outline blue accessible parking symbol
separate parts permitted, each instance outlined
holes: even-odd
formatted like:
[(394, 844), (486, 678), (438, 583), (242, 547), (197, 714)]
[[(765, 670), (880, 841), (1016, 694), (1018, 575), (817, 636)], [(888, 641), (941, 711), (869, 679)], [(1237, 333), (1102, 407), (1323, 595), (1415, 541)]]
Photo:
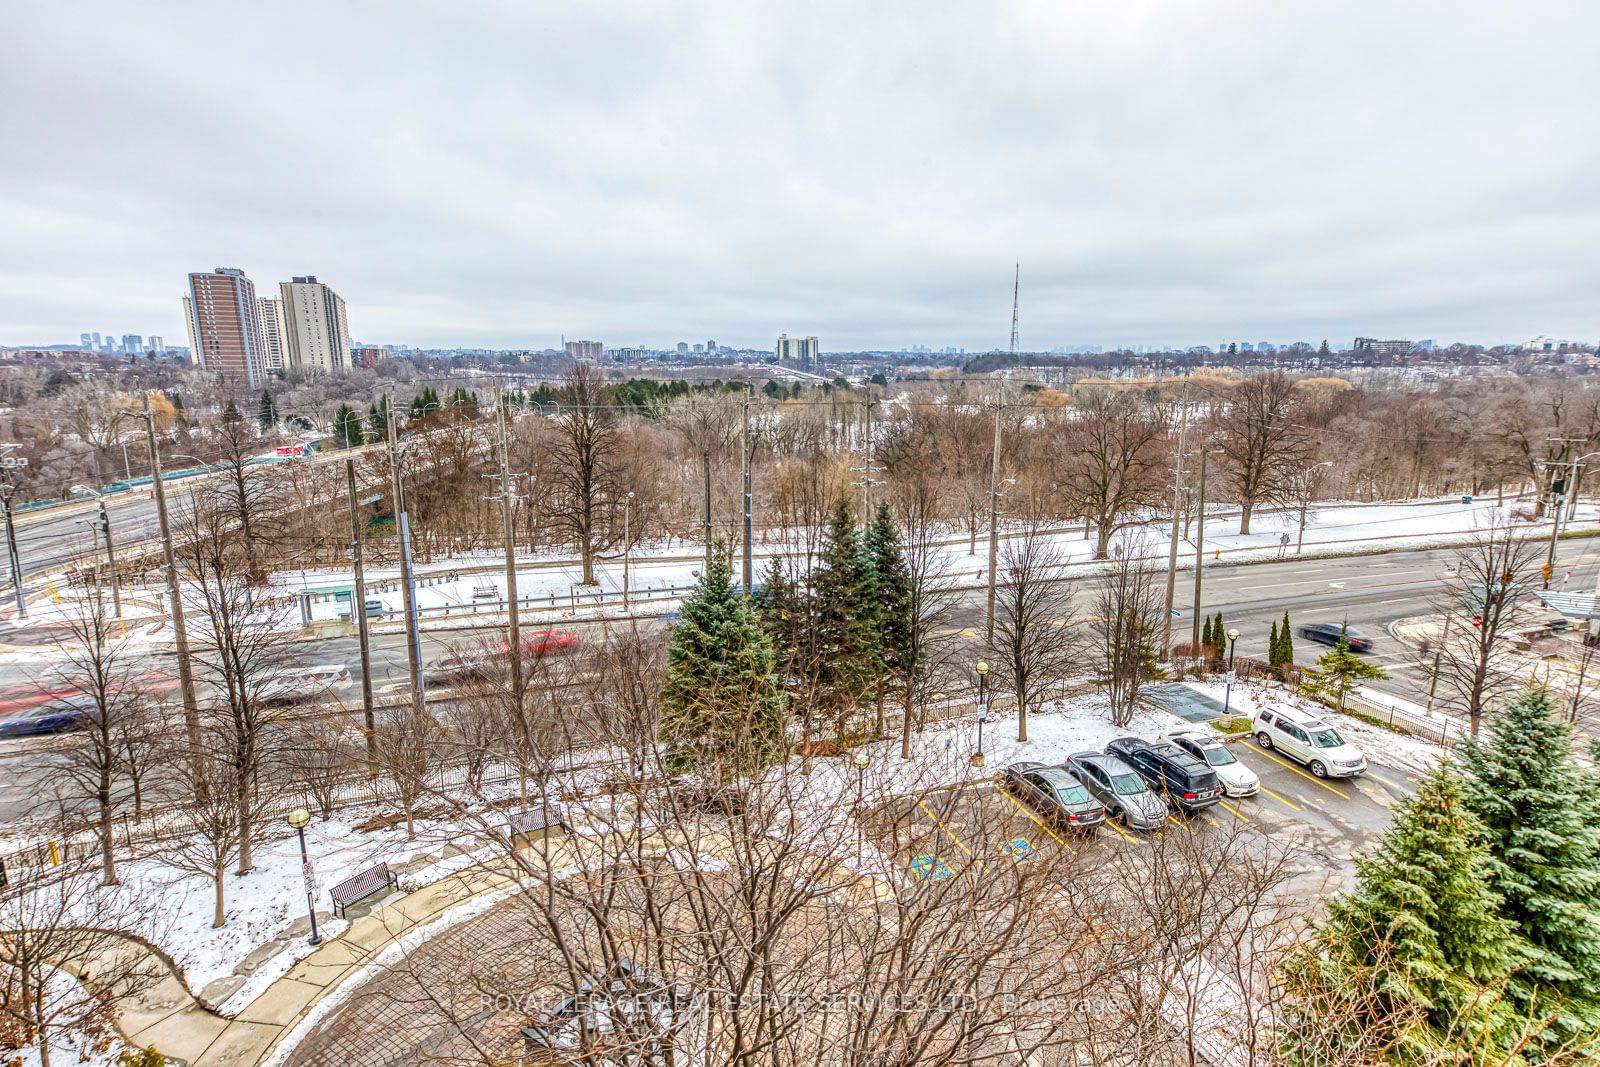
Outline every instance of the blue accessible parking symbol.
[(939, 857), (932, 855), (921, 855), (913, 858), (910, 862), (911, 869), (918, 880), (938, 880), (952, 877), (954, 873), (948, 865)]
[(1041, 852), (1025, 838), (1016, 838), (1001, 844), (1001, 848), (1013, 861), (1020, 864), (1038, 859)]

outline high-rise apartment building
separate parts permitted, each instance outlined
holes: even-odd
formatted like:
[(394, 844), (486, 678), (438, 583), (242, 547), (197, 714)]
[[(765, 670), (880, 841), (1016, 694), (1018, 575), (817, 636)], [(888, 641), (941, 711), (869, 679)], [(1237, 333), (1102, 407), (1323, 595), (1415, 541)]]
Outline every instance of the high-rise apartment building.
[(288, 364), (288, 339), (283, 311), (283, 301), (277, 298), (263, 297), (257, 300), (265, 348), (265, 365), (268, 370), (276, 371), (284, 369)]
[(80, 333), (80, 344), (82, 348), (89, 349), (93, 347), (91, 339), (92, 335), (88, 332)]
[(387, 350), (379, 346), (354, 346), (351, 350), (351, 366), (372, 370), (377, 366), (378, 362), (388, 357)]
[(781, 334), (775, 346), (775, 357), (780, 362), (792, 362), (799, 370), (812, 371), (819, 363), (819, 344), (816, 336), (790, 338), (785, 334)]
[(135, 334), (126, 334), (121, 337), (121, 350), (123, 355), (136, 356), (142, 351), (143, 343), (143, 336)]
[(591, 362), (598, 361), (603, 357), (604, 347), (601, 342), (586, 340), (565, 341), (564, 348), (565, 354), (573, 360), (583, 362)]
[(317, 281), (316, 276), (301, 276), (280, 284), (281, 315), (287, 340), (285, 353), (287, 366), (294, 369), (339, 374), (348, 370), (350, 343), (345, 303), (330, 287)]
[(676, 345), (676, 354), (679, 356), (686, 356), (689, 352), (689, 346), (687, 342), (678, 342)]
[(265, 367), (265, 354), (254, 284), (238, 268), (218, 268), (208, 273), (196, 272), (189, 275), (189, 292), (183, 299), (191, 350), (196, 364), (225, 379), (255, 385), (263, 378)]
[(164, 338), (160, 335), (151, 335), (147, 340), (147, 347), (149, 351), (160, 353), (165, 351)]

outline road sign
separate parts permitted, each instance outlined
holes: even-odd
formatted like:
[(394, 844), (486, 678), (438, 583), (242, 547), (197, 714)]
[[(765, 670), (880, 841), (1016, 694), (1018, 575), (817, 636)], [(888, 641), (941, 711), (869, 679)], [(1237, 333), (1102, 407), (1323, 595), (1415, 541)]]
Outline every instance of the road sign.
[(308, 897), (315, 897), (317, 890), (317, 886), (315, 872), (312, 864), (308, 859), (303, 865), (303, 877), (306, 893)]
[(1235, 671), (1230, 670), (1225, 673), (1225, 683), (1232, 684), (1237, 680)]
[(977, 716), (981, 721), (987, 718), (989, 710), (989, 705), (985, 702), (977, 705)]

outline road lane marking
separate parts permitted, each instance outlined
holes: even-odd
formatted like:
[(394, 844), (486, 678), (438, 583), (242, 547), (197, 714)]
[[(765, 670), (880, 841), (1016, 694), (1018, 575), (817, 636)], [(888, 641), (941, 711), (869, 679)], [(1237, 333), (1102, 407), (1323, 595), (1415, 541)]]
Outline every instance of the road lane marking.
[(1241, 820), (1249, 823), (1252, 820), (1224, 800), (1219, 800), (1219, 805)]
[(1018, 800), (995, 784), (996, 791), (1042, 829), (1071, 854), (1076, 855), (1076, 851), (1048, 825)]
[(1310, 774), (1296, 766), (1260, 748), (1253, 744), (1247, 743), (1247, 747), (1270, 759), (1309, 781), (1345, 799), (1350, 799), (1347, 794), (1324, 781)]
[(1136, 842), (1135, 838), (1125, 831), (1109, 816), (1101, 824), (1108, 826), (1117, 833), (1130, 842)]

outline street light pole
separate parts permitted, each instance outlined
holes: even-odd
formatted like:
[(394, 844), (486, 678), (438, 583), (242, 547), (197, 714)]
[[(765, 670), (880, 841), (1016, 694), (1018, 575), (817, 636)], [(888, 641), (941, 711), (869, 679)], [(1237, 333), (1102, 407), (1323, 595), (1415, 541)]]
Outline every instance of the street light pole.
[(1234, 680), (1234, 658), (1236, 642), (1241, 632), (1236, 628), (1231, 628), (1225, 633), (1229, 643), (1225, 689), (1225, 703), (1223, 717), (1227, 719), (1231, 710), (1231, 690)]
[(1181, 407), (1178, 447), (1175, 462), (1172, 515), (1169, 550), (1169, 557), (1165, 591), (1165, 613), (1161, 646), (1161, 656), (1170, 656), (1173, 618), (1175, 605), (1177, 564), (1178, 560), (1184, 453), (1187, 428), (1187, 397), (1188, 383), (1186, 379), (1184, 386)]
[(988, 705), (986, 697), (986, 681), (989, 670), (989, 663), (980, 659), (974, 666), (979, 679), (978, 721), (977, 751), (971, 757), (972, 766), (981, 769), (987, 760), (983, 750), (983, 728), (988, 715)]
[(1206, 494), (1206, 480), (1209, 451), (1202, 449), (1198, 482), (1198, 497), (1195, 522), (1195, 558), (1192, 615), (1192, 633), (1191, 642), (1197, 654), (1200, 647), (1202, 592), (1204, 563), (1203, 559)]
[(362, 681), (363, 716), (369, 765), (376, 771), (374, 699), (371, 675), (369, 630), (366, 607), (366, 589), (364, 576), (363, 533), (358, 509), (357, 488), (354, 458), (345, 458), (348, 499), (351, 523), (351, 542), (354, 576), (352, 612), (357, 623)]
[(315, 881), (314, 870), (308, 855), (305, 837), (305, 828), (309, 823), (311, 817), (309, 811), (303, 808), (297, 808), (291, 812), (287, 818), (288, 823), (297, 833), (302, 860), (302, 870), (310, 923), (310, 933), (308, 944), (314, 946), (319, 945), (322, 940), (318, 932), (315, 911)]
[(9, 484), (0, 484), (0, 503), (3, 507), (9, 564), (18, 620), (22, 620), (28, 618), (24, 592), (12, 510), (11, 498), (14, 487)]
[(120, 620), (123, 616), (120, 592), (120, 581), (116, 566), (112, 531), (107, 507), (103, 495), (98, 500), (98, 508), (101, 532), (105, 543), (108, 567), (112, 586), (114, 610), (115, 617)]
[(629, 491), (624, 498), (624, 545), (622, 587), (623, 601), (625, 612), (629, 611), (631, 550), (631, 504), (635, 496), (634, 491)]
[(182, 596), (164, 490), (159, 449), (154, 428), (154, 417), (147, 393), (143, 399), (143, 410), (137, 417), (144, 420), (152, 472), (152, 486), (158, 514), (158, 526), (163, 545), (169, 599), (171, 608), (187, 739), (198, 787), (204, 788), (202, 753), (196, 691), (190, 656)]
[(996, 590), (998, 555), (998, 508), (1002, 437), (1002, 416), (1004, 407), (1003, 384), (1002, 396), (995, 408), (990, 488), (988, 562), (986, 618), (986, 639), (991, 646), (993, 642), (996, 605)]
[(387, 446), (391, 472), (393, 507), (400, 544), (401, 579), (407, 634), (408, 667), (414, 713), (419, 717), (426, 715), (420, 655), (420, 641), (410, 548), (409, 525), (404, 503), (403, 490), (397, 441), (396, 416), (391, 402), (385, 405), (387, 412)]
[(514, 542), (514, 507), (515, 495), (512, 488), (512, 476), (509, 469), (509, 433), (506, 414), (506, 406), (501, 390), (497, 388), (495, 397), (498, 438), (499, 488), (498, 496), (501, 505), (504, 546), (504, 566), (507, 590), (508, 612), (508, 633), (512, 699), (520, 722), (523, 716), (523, 698), (524, 682), (520, 636), (519, 605)]

